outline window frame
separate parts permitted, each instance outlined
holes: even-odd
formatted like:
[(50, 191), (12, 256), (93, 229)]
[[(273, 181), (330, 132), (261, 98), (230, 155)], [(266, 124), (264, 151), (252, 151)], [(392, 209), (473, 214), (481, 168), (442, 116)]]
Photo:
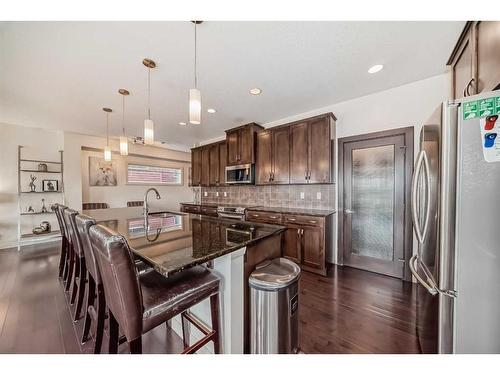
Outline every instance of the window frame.
[[(165, 187), (172, 186), (184, 186), (184, 166), (165, 166), (146, 164), (142, 164), (139, 162), (126, 162), (126, 185), (145, 186), (161, 186)], [(170, 183), (164, 182), (166, 183), (156, 182), (129, 182), (129, 167), (131, 166), (149, 167), (154, 168), (175, 169), (180, 171), (180, 183)]]

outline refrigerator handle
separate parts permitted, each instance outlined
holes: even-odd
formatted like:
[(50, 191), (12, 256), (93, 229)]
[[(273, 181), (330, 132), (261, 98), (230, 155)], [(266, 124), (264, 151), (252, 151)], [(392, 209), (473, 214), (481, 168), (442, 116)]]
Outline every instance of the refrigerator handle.
[(412, 274), (418, 282), (419, 283), (432, 295), (436, 295), (438, 292), (435, 288), (431, 286), (425, 281), (421, 278), (416, 269), (417, 268), (415, 264), (419, 261), (418, 260), (417, 253), (410, 258), (409, 265), (410, 270)]
[(431, 192), (430, 190), (431, 186), (430, 177), (430, 169), (427, 154), (423, 149), (423, 163), (425, 171), (426, 185), (426, 192), (427, 198), (424, 223), (421, 235), (422, 235), (422, 244), (425, 240), (426, 236), (428, 227), (430, 212), (430, 196)]
[(417, 239), (419, 243), (423, 243), (423, 238), (422, 233), (420, 227), (418, 215), (417, 210), (417, 202), (418, 180), (423, 161), (424, 155), (424, 150), (420, 150), (416, 163), (414, 172), (412, 177), (411, 194), (411, 206), (413, 226), (416, 234)]

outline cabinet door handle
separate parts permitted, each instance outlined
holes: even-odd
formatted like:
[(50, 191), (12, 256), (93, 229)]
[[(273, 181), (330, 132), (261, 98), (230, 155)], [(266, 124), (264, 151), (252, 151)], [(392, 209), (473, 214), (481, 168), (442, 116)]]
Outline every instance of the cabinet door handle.
[(269, 176), (268, 182), (269, 180), (269, 182), (272, 181), (272, 174), (270, 171)]
[(305, 180), (308, 180), (308, 170), (306, 170), (305, 173)]

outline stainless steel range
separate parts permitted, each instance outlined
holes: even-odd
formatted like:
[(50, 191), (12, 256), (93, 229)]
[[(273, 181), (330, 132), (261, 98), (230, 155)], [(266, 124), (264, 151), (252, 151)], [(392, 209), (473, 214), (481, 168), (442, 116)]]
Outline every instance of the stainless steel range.
[(217, 211), (219, 217), (223, 217), (228, 218), (239, 220), (245, 220), (245, 214), (247, 209), (256, 206), (234, 205), (225, 205), (221, 206), (218, 206)]

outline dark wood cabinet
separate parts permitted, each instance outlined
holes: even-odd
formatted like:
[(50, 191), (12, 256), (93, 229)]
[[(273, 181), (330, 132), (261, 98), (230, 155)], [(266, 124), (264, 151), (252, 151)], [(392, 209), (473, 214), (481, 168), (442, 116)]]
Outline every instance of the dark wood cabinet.
[(227, 165), (233, 165), (255, 163), (255, 133), (264, 128), (256, 123), (251, 123), (235, 128), (226, 131), (227, 153)]
[(300, 265), (302, 269), (308, 271), (323, 275), (326, 275), (327, 269), (327, 254), (331, 254), (333, 250), (332, 238), (333, 236), (333, 215), (320, 216), (289, 214), (284, 214), (268, 211), (247, 210), (246, 215), (246, 220), (256, 222), (271, 224), (280, 224), (286, 226), (286, 230), (283, 236), (282, 255)]
[(450, 68), (451, 82), (451, 95), (453, 99), (458, 99), (494, 89), (500, 84), (500, 21), (469, 21), (466, 25), (449, 59), (447, 64)]
[(283, 255), (284, 257), (293, 261), (300, 265), (301, 262), (301, 250), (300, 237), (301, 227), (293, 225), (288, 225), (284, 235)]
[(227, 145), (226, 141), (219, 143), (219, 179), (218, 186), (225, 185), (225, 169), (227, 165)]
[(192, 168), (191, 173), (191, 185), (194, 186), (200, 186), (201, 184), (201, 172), (202, 166), (201, 161), (202, 159), (201, 150), (200, 148), (196, 148), (191, 150), (191, 160), (192, 158), (191, 164)]
[(209, 152), (210, 150), (208, 146), (205, 146), (201, 148), (201, 186), (209, 186), (210, 184), (210, 154)]
[(209, 152), (209, 186), (218, 186), (220, 179), (220, 174), (219, 167), (220, 169), (219, 150), (219, 144), (215, 143), (208, 146)]
[(261, 185), (264, 184), (272, 184), (272, 131), (262, 131), (257, 134), (256, 157), (256, 164), (255, 168), (256, 174), (256, 183)]
[(308, 169), (308, 126), (307, 121), (290, 126), (290, 183), (307, 183)]
[(332, 123), (335, 119), (332, 114), (328, 114), (301, 121), (290, 126), (290, 183), (295, 184), (318, 183), (331, 183), (333, 179), (333, 170), (332, 145), (331, 139), (334, 135), (332, 132)]
[(181, 205), (180, 203), (180, 211), (186, 213), (199, 214), (216, 217), (218, 216), (217, 211), (217, 207), (215, 206), (206, 205), (186, 204), (182, 203)]

